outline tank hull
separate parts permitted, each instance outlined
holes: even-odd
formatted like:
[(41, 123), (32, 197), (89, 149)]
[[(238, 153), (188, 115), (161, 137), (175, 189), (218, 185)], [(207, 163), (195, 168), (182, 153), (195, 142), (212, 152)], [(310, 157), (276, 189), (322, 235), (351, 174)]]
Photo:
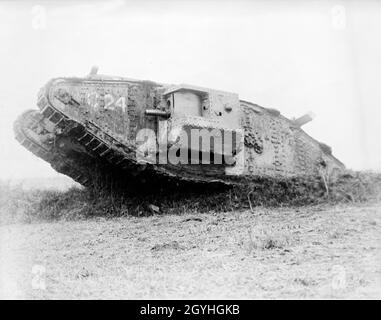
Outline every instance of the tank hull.
[[(126, 180), (132, 185), (144, 183), (166, 185), (182, 182), (234, 184), (240, 182), (242, 177), (290, 177), (308, 175), (330, 174), (344, 169), (344, 165), (338, 160), (321, 144), (309, 136), (294, 122), (284, 117), (278, 112), (239, 99), (236, 94), (184, 85), (180, 86), (164, 85), (155, 82), (97, 76), (82, 78), (63, 78), (53, 79), (40, 91), (37, 104), (40, 110), (27, 111), (17, 119), (14, 126), (16, 138), (22, 145), (37, 156), (50, 163), (55, 170), (67, 175), (85, 186), (90, 186), (110, 172)], [(205, 145), (199, 140), (193, 140), (193, 132), (207, 134), (207, 139), (210, 143)], [(218, 137), (211, 135), (217, 133)]]

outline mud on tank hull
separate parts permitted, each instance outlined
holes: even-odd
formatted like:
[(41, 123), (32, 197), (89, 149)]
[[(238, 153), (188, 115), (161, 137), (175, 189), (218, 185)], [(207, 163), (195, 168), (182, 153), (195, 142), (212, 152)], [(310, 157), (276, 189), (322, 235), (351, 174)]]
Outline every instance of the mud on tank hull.
[[(290, 177), (308, 175), (331, 174), (344, 170), (344, 165), (331, 154), (330, 148), (318, 142), (306, 134), (301, 128), (302, 123), (285, 118), (278, 111), (264, 108), (252, 103), (240, 100), (236, 94), (186, 85), (174, 86), (145, 81), (103, 76), (93, 74), (84, 78), (60, 78), (51, 80), (39, 93), (37, 104), (40, 110), (29, 110), (20, 115), (14, 125), (16, 139), (26, 148), (37, 156), (50, 163), (55, 170), (68, 176), (85, 186), (93, 186), (99, 179), (122, 180), (132, 186), (137, 184), (162, 185), (184, 183), (239, 184), (243, 177)], [(222, 137), (232, 137), (211, 140), (209, 145), (197, 144), (182, 139), (181, 133), (193, 131), (220, 132)], [(160, 162), (164, 153), (166, 160), (171, 147), (189, 156), (184, 164), (178, 156), (177, 162), (169, 161)], [(137, 142), (137, 135), (148, 130), (155, 135), (145, 135), (142, 141)], [(203, 160), (206, 153), (212, 161)], [(228, 161), (214, 161), (222, 158)]]

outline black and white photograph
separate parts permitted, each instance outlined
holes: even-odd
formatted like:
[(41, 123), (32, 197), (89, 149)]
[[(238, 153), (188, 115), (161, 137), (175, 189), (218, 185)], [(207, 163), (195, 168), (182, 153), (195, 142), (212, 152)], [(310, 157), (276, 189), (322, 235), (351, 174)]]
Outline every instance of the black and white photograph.
[(273, 0), (193, 0), (68, 0), (0, 1), (0, 300), (135, 300), (134, 314), (147, 319), (173, 318), (191, 315), (238, 318), (243, 316), (243, 300), (381, 300), (381, 41), (381, 2), (369, 0)]

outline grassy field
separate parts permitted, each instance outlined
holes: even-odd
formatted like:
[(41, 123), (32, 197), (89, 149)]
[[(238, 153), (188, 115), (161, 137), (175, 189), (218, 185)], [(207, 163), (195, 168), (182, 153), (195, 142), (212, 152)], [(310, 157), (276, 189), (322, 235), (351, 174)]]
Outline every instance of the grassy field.
[[(242, 299), (261, 298), (361, 298), (381, 298), (381, 200), (362, 179), (360, 184), (351, 180), (350, 188), (340, 187), (344, 196), (341, 201), (333, 201), (332, 195), (337, 188), (332, 187), (309, 205), (293, 205), (287, 202), (275, 206), (258, 204), (255, 199), (256, 194), (250, 189), (240, 198), (230, 191), (205, 203), (202, 197), (190, 197), (193, 201), (151, 202), (146, 199), (134, 200), (134, 204), (115, 198), (93, 200), (86, 190), (73, 189), (66, 192), (50, 191), (27, 191), (3, 186), (0, 204), (0, 298), (64, 299), (115, 298), (133, 299), (232, 298)], [(231, 198), (223, 203), (220, 197)], [(158, 207), (149, 207), (153, 203)]]
[(253, 211), (200, 214), (196, 216), (190, 214), (143, 217), (128, 217), (109, 219), (98, 218), (87, 221), (64, 221), (49, 223), (7, 225), (0, 228), (1, 250), (0, 297), (5, 298), (89, 299), (122, 298), (126, 299), (229, 298), (381, 298), (381, 205), (344, 205), (332, 207), (317, 206), (289, 209), (273, 209), (257, 208)]

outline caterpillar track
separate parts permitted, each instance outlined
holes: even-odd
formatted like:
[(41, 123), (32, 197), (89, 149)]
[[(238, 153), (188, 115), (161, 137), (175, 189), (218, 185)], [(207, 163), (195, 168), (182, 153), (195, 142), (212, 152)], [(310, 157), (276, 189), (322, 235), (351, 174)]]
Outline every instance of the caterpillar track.
[(36, 110), (27, 110), (20, 116), (14, 124), (15, 139), (28, 150), (38, 157), (51, 164), (52, 167), (58, 172), (67, 175), (77, 182), (85, 186), (89, 186), (89, 178), (86, 174), (85, 168), (81, 167), (74, 159), (70, 159), (68, 155), (62, 154), (56, 144), (56, 137), (45, 130), (41, 113)]
[[(263, 108), (252, 103), (240, 100), (236, 94), (186, 85), (175, 86), (123, 78), (98, 75), (94, 72), (85, 78), (59, 78), (51, 80), (39, 92), (37, 105), (40, 110), (27, 110), (14, 123), (15, 136), (21, 145), (43, 160), (49, 162), (55, 170), (70, 177), (88, 188), (101, 180), (120, 181), (133, 188), (139, 184), (151, 187), (176, 186), (182, 183), (224, 185), (240, 183), (245, 178), (262, 176), (279, 177), (290, 177), (304, 175), (317, 175), (323, 171), (329, 173), (344, 170), (344, 165), (332, 155), (330, 148), (307, 135), (300, 127), (310, 119), (307, 115), (295, 120), (286, 119), (276, 110)], [(218, 137), (210, 137), (210, 144), (201, 144), (202, 136), (193, 144), (193, 132), (210, 134), (217, 131)], [(183, 161), (183, 155), (187, 156), (187, 161)], [(138, 139), (143, 132), (144, 139)]]

